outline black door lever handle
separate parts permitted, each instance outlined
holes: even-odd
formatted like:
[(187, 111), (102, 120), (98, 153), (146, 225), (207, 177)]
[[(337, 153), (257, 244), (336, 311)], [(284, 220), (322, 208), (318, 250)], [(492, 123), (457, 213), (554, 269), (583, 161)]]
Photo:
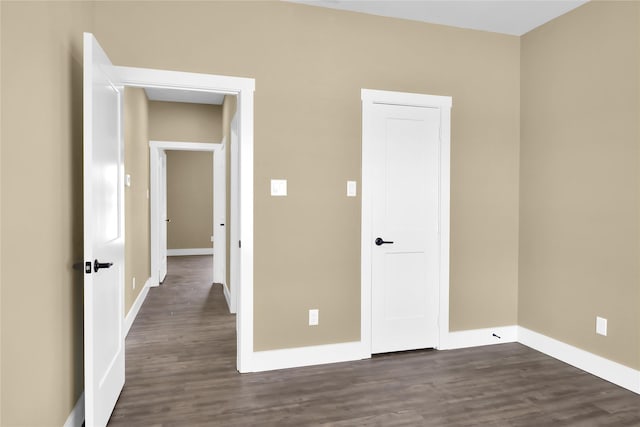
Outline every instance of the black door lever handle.
[(384, 244), (392, 244), (395, 242), (391, 241), (385, 241), (381, 238), (379, 237), (375, 239), (375, 244), (378, 246), (380, 246)]
[(94, 266), (94, 272), (98, 272), (98, 270), (102, 268), (102, 269), (109, 268), (113, 265), (113, 262), (103, 263), (101, 263), (96, 259), (95, 258), (93, 268)]

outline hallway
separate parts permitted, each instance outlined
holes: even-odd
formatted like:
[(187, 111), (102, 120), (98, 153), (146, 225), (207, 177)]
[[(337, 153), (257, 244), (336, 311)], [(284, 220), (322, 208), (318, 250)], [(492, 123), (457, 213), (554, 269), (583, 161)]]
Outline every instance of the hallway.
[[(162, 286), (151, 289), (126, 339), (126, 383), (110, 420), (109, 426), (151, 425), (158, 423), (170, 422), (181, 424), (200, 405), (215, 408), (214, 399), (218, 392), (217, 387), (226, 388), (226, 381), (237, 380), (235, 341), (235, 316), (229, 313), (220, 284), (211, 286), (212, 270), (212, 256), (180, 256), (168, 258), (168, 273)], [(213, 377), (217, 381), (215, 386), (210, 383)]]
[(236, 370), (235, 316), (229, 314), (220, 284), (211, 286), (211, 256), (170, 257), (169, 272), (164, 284), (151, 290), (126, 340), (126, 383), (110, 421), (109, 426), (354, 426), (359, 425), (402, 426), (636, 426), (640, 425), (640, 396), (516, 343), (447, 351), (430, 350), (388, 354), (361, 361), (240, 375)]

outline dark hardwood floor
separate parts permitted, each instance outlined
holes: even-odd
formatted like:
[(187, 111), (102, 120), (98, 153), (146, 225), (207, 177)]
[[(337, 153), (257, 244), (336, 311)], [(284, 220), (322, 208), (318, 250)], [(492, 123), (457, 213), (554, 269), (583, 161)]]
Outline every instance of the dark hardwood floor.
[(127, 338), (126, 357), (126, 384), (110, 421), (111, 426), (481, 426), (640, 426), (640, 396), (521, 345), (509, 344), (448, 351), (420, 351), (390, 354), (361, 361), (240, 375), (235, 369), (235, 317), (229, 314), (220, 285), (211, 285), (211, 257), (171, 257), (167, 279), (162, 286), (151, 290)]

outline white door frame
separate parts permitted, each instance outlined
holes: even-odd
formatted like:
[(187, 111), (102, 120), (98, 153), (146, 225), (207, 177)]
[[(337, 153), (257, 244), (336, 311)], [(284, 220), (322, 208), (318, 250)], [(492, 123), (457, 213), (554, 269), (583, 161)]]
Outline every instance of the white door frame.
[(239, 213), (241, 234), (238, 239), (242, 242), (240, 249), (234, 242), (229, 243), (231, 250), (228, 256), (237, 258), (240, 272), (239, 283), (234, 284), (238, 292), (237, 317), (237, 369), (241, 372), (250, 372), (253, 352), (253, 223), (254, 172), (253, 157), (254, 99), (255, 79), (194, 73), (127, 67), (115, 67), (124, 86), (166, 88), (180, 90), (187, 90), (236, 95), (238, 100), (237, 110), (239, 121), (238, 133), (239, 145), (239, 155), (238, 164), (230, 164), (231, 170), (239, 168)]
[(372, 281), (371, 267), (372, 263), (371, 244), (374, 238), (372, 227), (372, 200), (373, 190), (369, 184), (377, 172), (372, 167), (374, 153), (369, 143), (371, 139), (369, 122), (372, 118), (371, 110), (374, 104), (385, 104), (437, 108), (441, 110), (440, 139), (439, 180), (440, 184), (439, 199), (439, 281), (438, 348), (444, 348), (449, 331), (449, 252), (450, 230), (450, 112), (453, 98), (446, 96), (438, 96), (386, 91), (361, 89), (362, 107), (362, 198), (361, 221), (361, 340), (364, 348), (371, 354), (371, 303)]
[[(240, 274), (238, 258), (229, 258), (229, 270), (228, 274), (230, 283), (229, 285), (230, 293), (230, 309), (231, 313), (237, 313), (238, 299), (237, 285), (239, 281)], [(230, 206), (229, 212), (231, 218), (237, 218), (240, 209), (238, 193), (239, 169), (230, 169), (230, 193), (227, 199)], [(237, 164), (239, 155), (238, 136), (238, 115), (236, 111), (230, 123), (230, 137), (227, 147), (231, 164)], [(229, 242), (236, 242), (240, 240), (240, 235), (241, 225), (239, 221), (234, 221), (230, 223)]]
[[(156, 286), (163, 282), (167, 274), (168, 236), (168, 227), (167, 223), (168, 217), (167, 188), (167, 157), (165, 151), (160, 151), (155, 159), (150, 161), (150, 165), (153, 164), (154, 170), (149, 169), (149, 182), (155, 181), (158, 185), (153, 186), (153, 195), (150, 194), (150, 207), (156, 207), (158, 210), (152, 213), (150, 208), (150, 218), (157, 218), (157, 222), (151, 230), (157, 230), (159, 238), (155, 239), (150, 236), (150, 242), (154, 242), (153, 244), (150, 257), (152, 269), (151, 272), (155, 272), (159, 275), (153, 279), (153, 274), (151, 274), (152, 279), (151, 284)], [(154, 261), (153, 248), (157, 248), (159, 256)], [(166, 223), (162, 224), (163, 220)]]
[[(222, 143), (172, 142), (174, 141), (149, 141), (150, 159), (149, 177), (150, 185), (150, 237), (151, 259), (151, 286), (158, 286), (160, 282), (159, 274), (161, 257), (160, 236), (160, 227), (164, 226), (163, 219), (159, 217), (162, 210), (160, 206), (161, 198), (160, 199), (161, 191), (165, 191), (165, 203), (166, 201), (166, 188), (162, 188), (158, 168), (162, 153), (168, 150), (183, 151), (190, 151), (211, 152), (215, 155), (222, 150)], [(214, 207), (219, 196), (214, 191)]]
[[(228, 284), (226, 279), (227, 251), (227, 231), (228, 223), (226, 211), (229, 204), (229, 198), (227, 194), (227, 175), (226, 171), (227, 165), (227, 153), (228, 143), (225, 136), (223, 137), (219, 150), (214, 151), (212, 162), (213, 172), (212, 176), (213, 180), (213, 191), (212, 234), (211, 238), (214, 248), (213, 252), (214, 256), (213, 261), (213, 282), (222, 284), (226, 300), (231, 311), (230, 300), (230, 296), (228, 292)], [(239, 221), (239, 218), (235, 217), (233, 222)], [(235, 310), (230, 312), (235, 314)], [(229, 219), (234, 218), (230, 216)]]

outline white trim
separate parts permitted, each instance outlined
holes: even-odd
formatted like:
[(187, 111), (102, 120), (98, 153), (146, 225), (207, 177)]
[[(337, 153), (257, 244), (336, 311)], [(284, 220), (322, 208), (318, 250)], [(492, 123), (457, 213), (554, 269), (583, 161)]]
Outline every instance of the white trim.
[(206, 255), (214, 255), (213, 248), (186, 248), (182, 249), (167, 249), (167, 256), (183, 256)]
[[(227, 249), (228, 243), (226, 238), (228, 222), (226, 214), (228, 204), (227, 189), (227, 178), (226, 169), (227, 163), (226, 159), (227, 155), (228, 143), (225, 136), (223, 136), (220, 150), (214, 152), (212, 158), (213, 178), (212, 193), (213, 206), (212, 217), (212, 233), (211, 240), (213, 243), (213, 250), (212, 275), (214, 283), (219, 283), (226, 284), (226, 267), (228, 254)], [(235, 218), (231, 214), (229, 218)], [(234, 223), (238, 221), (230, 221)]]
[(499, 344), (506, 343), (517, 342), (518, 327), (515, 325), (507, 326), (450, 332), (440, 341), (440, 350), (448, 350), (472, 347)]
[(441, 110), (441, 124), (440, 128), (441, 134), (440, 157), (440, 230), (440, 252), (439, 257), (440, 261), (439, 272), (440, 277), (439, 292), (439, 336), (441, 337), (449, 335), (450, 283), (450, 279), (449, 275), (450, 269), (450, 139), (451, 117), (451, 105), (452, 99), (449, 97), (439, 97), (443, 103)]
[(189, 90), (207, 92), (213, 92), (224, 94), (236, 95), (240, 93), (252, 93), (255, 89), (255, 80), (251, 78), (237, 77), (186, 72), (118, 66), (114, 66), (121, 80), (126, 86), (130, 86), (148, 88), (160, 88), (182, 90)]
[(520, 326), (518, 329), (518, 341), (524, 345), (564, 362), (619, 386), (634, 392), (640, 394), (640, 371), (634, 369), (557, 340)]
[[(240, 225), (238, 221), (232, 221), (230, 224), (228, 247), (229, 246), (229, 271), (227, 272), (230, 283), (227, 283), (230, 289), (231, 300), (230, 313), (236, 313), (238, 305), (238, 295), (240, 271), (239, 267), (240, 249), (237, 243), (240, 238)], [(230, 180), (229, 184), (230, 192), (227, 199), (229, 206), (229, 212), (232, 218), (237, 218), (239, 210), (239, 190), (238, 186), (239, 176), (239, 170), (229, 170), (229, 176)], [(238, 111), (236, 111), (233, 116), (230, 122), (230, 136), (228, 144), (230, 164), (237, 164), (239, 155), (238, 138)], [(233, 257), (230, 253), (234, 253)]]
[(237, 341), (237, 369), (241, 372), (251, 371), (251, 359), (253, 351), (253, 228), (254, 216), (253, 212), (254, 202), (254, 101), (255, 79), (246, 78), (128, 67), (115, 67), (124, 85), (140, 87), (174, 88), (237, 95), (238, 100), (239, 128), (238, 136), (240, 151), (237, 165), (231, 164), (231, 170), (239, 168), (239, 212), (242, 249), (236, 253), (232, 250), (230, 256), (240, 256), (238, 262), (240, 273), (238, 286)]
[(313, 346), (253, 352), (252, 372), (257, 372), (280, 369), (324, 364), (359, 360), (371, 358), (370, 348), (364, 348), (362, 342), (349, 342), (343, 343)]
[(362, 105), (362, 176), (361, 193), (362, 197), (361, 218), (361, 341), (370, 351), (371, 347), (371, 243), (373, 239), (371, 214), (372, 210), (372, 190), (369, 186), (370, 181), (376, 172), (372, 168), (372, 153), (367, 142), (371, 137), (370, 132), (371, 109), (375, 103), (437, 108), (441, 111), (440, 120), (440, 155), (439, 168), (440, 172), (439, 213), (440, 220), (439, 229), (440, 233), (439, 264), (439, 306), (438, 325), (439, 335), (437, 348), (443, 347), (449, 334), (449, 256), (450, 234), (450, 127), (452, 98), (448, 96), (441, 96), (363, 89), (361, 93)]
[(446, 109), (452, 107), (452, 97), (448, 96), (443, 96), (422, 94), (368, 89), (361, 89), (361, 100), (365, 103), (371, 103), (397, 105), (407, 106), (430, 107)]
[(240, 250), (231, 252), (231, 257), (235, 253), (239, 253), (239, 285), (232, 283), (238, 292), (237, 301), (237, 364), (239, 372), (247, 372), (252, 369), (253, 339), (253, 320), (254, 264), (253, 260), (254, 254), (254, 173), (254, 114), (253, 79), (251, 88), (241, 90), (238, 96), (239, 131), (238, 135), (239, 147), (239, 179), (238, 186), (239, 198), (240, 234), (239, 239), (242, 243)]
[(74, 407), (65, 422), (63, 427), (80, 427), (83, 425), (85, 417), (85, 406), (84, 391), (83, 391), (77, 401)]
[(199, 151), (212, 152), (221, 149), (222, 142), (218, 143), (189, 142), (170, 141), (166, 141), (150, 140), (149, 145), (157, 149), (166, 150), (193, 151)]
[(221, 284), (221, 285), (223, 289), (223, 293), (228, 307), (231, 314), (235, 313), (232, 308), (232, 298), (229, 290), (225, 284)]
[(135, 301), (127, 314), (125, 318), (124, 332), (124, 336), (127, 336), (134, 321), (137, 316), (139, 311), (147, 296), (150, 286), (151, 288), (152, 279), (150, 276), (145, 283), (142, 290), (139, 293)]

